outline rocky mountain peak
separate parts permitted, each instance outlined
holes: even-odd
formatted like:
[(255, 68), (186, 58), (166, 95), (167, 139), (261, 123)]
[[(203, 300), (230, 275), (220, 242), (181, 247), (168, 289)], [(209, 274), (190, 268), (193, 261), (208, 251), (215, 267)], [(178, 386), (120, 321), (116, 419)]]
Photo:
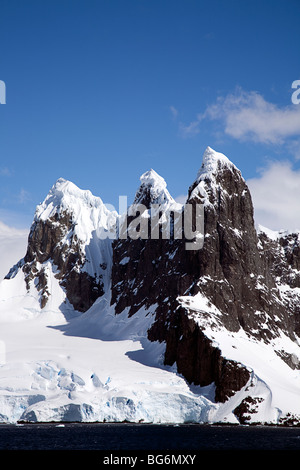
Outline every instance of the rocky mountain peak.
[(210, 147), (207, 147), (203, 155), (202, 164), (198, 172), (195, 180), (190, 187), (188, 193), (188, 200), (191, 201), (196, 198), (195, 202), (200, 202), (206, 206), (215, 205), (228, 195), (230, 196), (235, 195), (240, 196), (239, 190), (242, 186), (245, 191), (249, 193), (248, 189), (239, 169), (223, 154), (214, 150)]
[(89, 190), (83, 190), (79, 188), (73, 183), (62, 178), (59, 178), (50, 190), (43, 202), (37, 206), (34, 219), (35, 224), (40, 221), (45, 222), (50, 220), (54, 223), (61, 219), (62, 224), (66, 226), (66, 217), (71, 225), (77, 238), (84, 243), (88, 243), (93, 232), (102, 228), (108, 229), (117, 215), (116, 213), (111, 213), (99, 197), (94, 196)]
[(175, 203), (175, 201), (167, 189), (167, 185), (165, 180), (152, 169), (151, 169), (140, 176), (141, 184), (136, 193), (133, 204), (142, 204), (149, 208), (150, 208), (152, 204), (171, 204)]
[(98, 297), (104, 294), (110, 282), (110, 270), (112, 254), (111, 247), (112, 241), (103, 234), (113, 228), (117, 218), (117, 213), (110, 212), (99, 197), (94, 196), (89, 190), (81, 190), (73, 183), (60, 177), (52, 187), (42, 203), (37, 206), (33, 222), (29, 233), (27, 251), (24, 259), (12, 268), (7, 278), (13, 278), (20, 268), (24, 272), (27, 289), (35, 286), (39, 293), (41, 307), (43, 308), (47, 305), (51, 292), (51, 282), (50, 277), (54, 276), (59, 282), (61, 289), (65, 292), (66, 298), (75, 309), (81, 311), (87, 310)]
[[(61, 178), (52, 187), (44, 202), (38, 206), (30, 234), (26, 256), (16, 269), (22, 269), (27, 287), (35, 286), (40, 295), (42, 308), (46, 305), (51, 292), (51, 282), (48, 282), (49, 263), (54, 266), (53, 273), (75, 310), (86, 312), (94, 303), (100, 317), (103, 313), (99, 304), (106, 305), (115, 316), (123, 314), (122, 321), (138, 319), (142, 312), (148, 311), (147, 328), (140, 333), (151, 342), (164, 343), (164, 365), (173, 366), (191, 384), (205, 386), (215, 384), (215, 402), (223, 402), (243, 390), (257, 398), (252, 385), (254, 375), (252, 357), (239, 364), (240, 339), (247, 346), (260, 345), (268, 348), (292, 369), (300, 367), (297, 344), (300, 333), (299, 291), (300, 287), (300, 233), (271, 232), (263, 228), (255, 229), (251, 194), (239, 170), (226, 156), (208, 147), (204, 152), (202, 165), (193, 184), (189, 188), (188, 203), (204, 205), (204, 246), (197, 250), (185, 250), (185, 239), (168, 237), (121, 237), (114, 241), (99, 237), (99, 229), (108, 227), (115, 216), (107, 210), (100, 199)], [(140, 176), (141, 183), (134, 200), (134, 204), (143, 204), (149, 210), (153, 204), (160, 204), (162, 214), (176, 203), (168, 191), (165, 180), (152, 169)], [(244, 395), (245, 401), (237, 412), (241, 419), (248, 397)], [(103, 301), (95, 303), (100, 296)], [(229, 347), (235, 337), (236, 343)]]
[(221, 153), (216, 151), (208, 146), (204, 152), (203, 157), (202, 164), (198, 172), (197, 177), (197, 182), (213, 174), (215, 175), (217, 172), (225, 168), (233, 169), (239, 172), (237, 168), (225, 155)]

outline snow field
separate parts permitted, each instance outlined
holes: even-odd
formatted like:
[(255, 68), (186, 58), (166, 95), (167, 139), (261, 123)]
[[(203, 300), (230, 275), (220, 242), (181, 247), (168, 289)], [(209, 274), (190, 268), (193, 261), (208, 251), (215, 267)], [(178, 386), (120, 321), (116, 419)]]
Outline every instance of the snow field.
[(68, 322), (59, 308), (64, 299), (64, 294), (53, 274), (51, 280), (54, 300), (42, 312), (39, 308), (37, 293), (34, 288), (28, 294), (23, 290), (24, 280), (22, 270), (15, 278), (0, 285), (0, 292), (6, 291), (5, 298), (0, 305), (0, 335), (6, 346), (6, 362), (0, 366), (0, 422), (15, 422), (19, 420), (40, 421), (140, 421), (160, 423), (168, 422), (207, 421), (216, 405), (207, 398), (191, 391), (185, 380), (170, 369), (164, 368), (157, 358), (162, 358), (165, 344), (151, 343), (146, 339), (146, 332), (153, 319), (153, 311), (139, 311), (133, 318), (127, 319), (127, 311), (115, 316), (112, 308), (108, 308), (109, 299), (102, 299), (96, 302), (88, 312), (79, 315), (66, 310), (69, 316)]
[[(289, 353), (298, 365), (300, 358), (300, 345), (282, 335), (270, 344), (256, 341), (241, 330), (234, 334), (222, 327), (220, 311), (199, 293), (194, 297), (183, 296), (178, 299), (226, 358), (239, 362), (251, 371), (250, 382), (224, 404), (214, 403), (214, 383), (207, 387), (190, 386), (176, 371), (176, 364), (172, 367), (163, 367), (164, 344), (148, 342), (147, 331), (153, 322), (156, 306), (139, 311), (129, 319), (127, 309), (117, 316), (110, 302), (111, 241), (103, 236), (116, 222), (118, 215), (109, 211), (100, 199), (61, 178), (53, 187), (43, 203), (38, 206), (34, 219), (44, 221), (56, 215), (71, 212), (74, 224), (61, 242), (68, 245), (75, 234), (86, 258), (83, 270), (94, 276), (102, 276), (106, 294), (95, 302), (84, 315), (74, 311), (55, 276), (56, 267), (49, 261), (36, 268), (43, 268), (47, 278), (47, 285), (50, 295), (45, 308), (41, 311), (38, 292), (33, 282), (27, 293), (22, 270), (16, 271), (14, 278), (0, 282), (0, 355), (0, 422), (15, 423), (20, 420), (31, 421), (122, 421), (162, 423), (181, 423), (185, 422), (208, 423), (217, 422), (238, 423), (234, 411), (242, 401), (251, 397), (249, 422), (276, 423), (290, 413), (300, 416), (300, 372), (292, 369), (277, 355), (282, 351)], [(208, 147), (204, 153), (203, 164), (198, 174), (196, 191), (200, 191), (206, 205), (210, 204), (205, 179), (210, 177), (212, 190), (218, 189), (213, 175), (219, 167), (232, 169), (233, 165), (227, 158)], [(166, 189), (166, 182), (151, 169), (141, 177), (141, 184), (150, 188), (153, 201), (169, 206), (175, 203)], [(281, 233), (267, 232), (272, 239), (277, 239)], [(129, 261), (125, 256), (122, 265)]]
[[(116, 316), (108, 294), (97, 300), (85, 314), (75, 313), (66, 301), (64, 293), (55, 277), (50, 262), (48, 271), (52, 293), (46, 308), (41, 311), (35, 286), (27, 293), (22, 270), (11, 280), (4, 280), (0, 285), (0, 341), (5, 342), (5, 361), (0, 366), (0, 421), (13, 423), (19, 420), (36, 421), (122, 421), (162, 423), (207, 422), (238, 423), (237, 417), (232, 413), (242, 400), (250, 396), (256, 400), (249, 422), (276, 423), (289, 412), (300, 416), (300, 382), (299, 371), (291, 369), (275, 352), (281, 348), (300, 359), (299, 346), (284, 335), (268, 345), (248, 337), (242, 329), (236, 333), (229, 332), (219, 325), (217, 309), (209, 304), (200, 294), (194, 297), (183, 297), (179, 299), (201, 325), (205, 333), (221, 351), (224, 357), (237, 361), (252, 371), (249, 383), (224, 404), (214, 402), (213, 384), (209, 387), (196, 387), (188, 384), (176, 371), (176, 364), (172, 368), (163, 366), (164, 344), (148, 342), (146, 334), (154, 318), (155, 304), (148, 310), (142, 309), (129, 319), (127, 310)], [(209, 312), (210, 321), (201, 316), (202, 311)]]

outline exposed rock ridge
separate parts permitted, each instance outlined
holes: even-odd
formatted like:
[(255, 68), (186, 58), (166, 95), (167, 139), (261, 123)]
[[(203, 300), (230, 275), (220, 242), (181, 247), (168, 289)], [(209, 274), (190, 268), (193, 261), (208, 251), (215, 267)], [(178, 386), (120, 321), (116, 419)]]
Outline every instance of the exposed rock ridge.
[[(104, 229), (108, 230), (116, 217), (107, 210), (100, 198), (96, 198), (88, 191), (82, 191), (70, 182), (60, 178), (51, 189), (44, 201), (37, 207), (33, 223), (29, 234), (27, 251), (25, 257), (8, 273), (7, 278), (14, 277), (19, 268), (23, 270), (28, 290), (33, 283), (39, 292), (41, 307), (45, 307), (51, 294), (51, 289), (48, 284), (47, 270), (49, 263), (55, 276), (60, 282), (61, 287), (65, 290), (67, 298), (76, 311), (85, 312), (99, 296), (103, 295), (110, 276), (111, 256), (111, 240), (99, 238), (98, 232)], [(96, 259), (90, 259), (91, 246)]]
[[(143, 307), (156, 306), (152, 324), (147, 333), (149, 341), (165, 342), (166, 347), (164, 361), (167, 366), (176, 364), (178, 373), (182, 374), (189, 383), (204, 386), (215, 383), (215, 401), (224, 402), (249, 382), (252, 372), (236, 361), (228, 360), (206, 331), (222, 328), (231, 334), (242, 330), (252, 340), (270, 343), (283, 334), (295, 342), (300, 334), (300, 259), (299, 234), (271, 235), (262, 230), (256, 231), (254, 223), (252, 198), (246, 183), (237, 167), (225, 156), (208, 147), (204, 153), (202, 166), (188, 191), (187, 203), (193, 206), (204, 205), (204, 244), (201, 250), (186, 250), (184, 233), (182, 239), (164, 238), (161, 231), (158, 239), (129, 238), (112, 240), (103, 236), (120, 223), (121, 218), (107, 210), (100, 198), (96, 198), (88, 191), (83, 191), (64, 179), (59, 179), (42, 204), (38, 206), (29, 236), (26, 256), (9, 272), (8, 279), (22, 269), (27, 287), (34, 285), (40, 293), (41, 307), (45, 307), (51, 293), (47, 275), (49, 264), (70, 302), (77, 311), (84, 312), (107, 291), (116, 316), (128, 308), (128, 316), (133, 316)], [(183, 210), (182, 205), (177, 205), (167, 189), (166, 181), (152, 169), (141, 176), (141, 183), (134, 200), (134, 204), (144, 204), (148, 216), (155, 204), (161, 205), (162, 212), (172, 209)], [(300, 362), (284, 351), (277, 350), (278, 355), (292, 368), (298, 368)], [(237, 416), (242, 413), (243, 406), (237, 409)], [(128, 224), (133, 219), (131, 215), (127, 217)], [(173, 218), (170, 222), (172, 231)]]
[[(115, 242), (112, 275), (112, 300), (117, 314), (129, 306), (129, 315), (133, 315), (143, 305), (157, 304), (155, 321), (148, 333), (149, 340), (166, 342), (165, 363), (169, 365), (176, 363), (178, 372), (195, 384), (206, 385), (212, 382), (216, 383), (216, 399), (223, 401), (247, 383), (251, 373), (233, 361), (226, 361), (219, 350), (205, 335), (205, 324), (224, 327), (229, 331), (236, 332), (243, 329), (249, 337), (268, 342), (283, 332), (295, 341), (296, 325), (300, 326), (295, 319), (297, 308), (287, 304), (283, 300), (274, 275), (268, 266), (269, 261), (259, 247), (257, 234), (254, 223), (252, 199), (248, 188), (239, 170), (224, 156), (208, 148), (204, 155), (204, 161), (195, 181), (189, 189), (187, 202), (191, 204), (204, 203), (205, 229), (205, 241), (202, 251), (185, 251), (183, 240), (120, 240)], [(188, 305), (183, 299), (193, 299), (198, 294), (217, 309), (218, 315), (211, 314), (209, 309), (203, 311), (200, 318), (192, 303)]]

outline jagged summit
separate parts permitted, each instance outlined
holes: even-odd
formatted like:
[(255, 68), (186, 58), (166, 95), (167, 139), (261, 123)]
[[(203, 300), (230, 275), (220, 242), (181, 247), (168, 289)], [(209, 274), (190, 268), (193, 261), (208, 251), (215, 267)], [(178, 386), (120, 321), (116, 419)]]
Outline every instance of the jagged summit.
[(269, 239), (274, 241), (289, 237), (289, 236), (293, 235), (298, 239), (300, 240), (300, 230), (287, 230), (283, 229), (279, 230), (272, 230), (259, 224), (258, 224), (256, 228), (258, 234), (265, 234)]
[(74, 224), (73, 228), (77, 238), (86, 243), (90, 240), (91, 235), (94, 231), (103, 229), (107, 230), (112, 225), (117, 215), (108, 210), (101, 198), (93, 195), (90, 190), (82, 190), (73, 183), (63, 178), (59, 178), (50, 190), (43, 202), (37, 206), (34, 219), (34, 224), (40, 221), (44, 222), (51, 220), (54, 222), (58, 219), (67, 218)]
[(106, 234), (115, 228), (117, 213), (109, 211), (100, 198), (95, 196), (88, 190), (81, 190), (73, 183), (60, 177), (52, 187), (42, 203), (37, 206), (33, 222), (31, 226), (26, 254), (24, 258), (12, 268), (6, 278), (11, 279), (15, 277), (21, 269), (24, 275), (27, 291), (34, 289), (38, 292), (41, 308), (48, 306), (52, 293), (51, 285), (58, 280), (57, 292), (78, 311), (86, 311), (99, 296), (103, 295), (109, 283), (111, 259), (111, 241)]
[(35, 217), (42, 220), (45, 220), (52, 216), (56, 213), (65, 209), (71, 210), (75, 209), (79, 209), (79, 206), (93, 207), (98, 208), (104, 206), (101, 198), (93, 195), (90, 190), (82, 190), (73, 183), (63, 178), (59, 178), (50, 190), (43, 202), (37, 206)]
[(221, 189), (227, 191), (233, 190), (239, 180), (245, 183), (240, 171), (225, 155), (212, 149), (209, 145), (204, 152), (203, 157), (202, 164), (198, 172), (194, 183), (190, 186), (188, 194), (188, 200), (193, 199), (197, 195), (202, 199), (202, 203), (205, 205), (213, 203), (218, 199), (218, 194)]
[(142, 184), (147, 185), (154, 186), (152, 187), (158, 186), (164, 189), (165, 189), (167, 185), (166, 182), (163, 177), (162, 177), (156, 172), (152, 169), (151, 169), (141, 175), (140, 180)]
[[(194, 208), (203, 203), (204, 233), (196, 223), (186, 225), (185, 207), (181, 206), (181, 218), (171, 214), (174, 201), (168, 192), (165, 180), (152, 169), (143, 174), (135, 202), (147, 205), (146, 214), (138, 218), (128, 212), (126, 228), (138, 228), (134, 233), (143, 234), (142, 228), (152, 226), (146, 236), (107, 238), (99, 236), (99, 225), (109, 220), (103, 201), (60, 177), (39, 207), (29, 235), (27, 253), (0, 286), (0, 320), (2, 336), (9, 345), (9, 362), (1, 370), (0, 393), (0, 421), (100, 421), (228, 423), (262, 423), (283, 424), (300, 423), (300, 344), (300, 240), (298, 234), (274, 233), (263, 228), (255, 229), (251, 194), (238, 169), (222, 154), (208, 147), (204, 153), (202, 166), (190, 191), (188, 200)], [(198, 249), (186, 250), (187, 228), (204, 236), (204, 244)], [(158, 221), (149, 209), (159, 202), (159, 224), (170, 221), (170, 230), (155, 231)], [(171, 221), (177, 221), (185, 237), (173, 237)], [(49, 329), (49, 318), (56, 327)]]
[(202, 164), (198, 172), (197, 177), (197, 182), (211, 175), (216, 175), (219, 170), (226, 168), (230, 169), (234, 169), (240, 173), (238, 169), (225, 155), (221, 153), (216, 151), (208, 146), (204, 152)]
[(134, 204), (142, 204), (149, 208), (153, 204), (174, 204), (175, 201), (167, 189), (167, 185), (165, 180), (152, 169), (151, 169), (140, 176), (141, 184), (136, 193), (134, 201)]

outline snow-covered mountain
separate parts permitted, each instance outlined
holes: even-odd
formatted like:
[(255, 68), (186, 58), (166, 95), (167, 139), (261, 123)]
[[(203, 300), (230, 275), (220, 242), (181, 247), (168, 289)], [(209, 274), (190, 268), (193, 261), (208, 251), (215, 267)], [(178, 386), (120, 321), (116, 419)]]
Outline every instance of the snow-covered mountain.
[(98, 297), (104, 293), (109, 283), (112, 255), (111, 239), (104, 235), (114, 228), (117, 218), (117, 213), (109, 212), (101, 199), (92, 195), (90, 191), (83, 191), (70, 182), (60, 178), (51, 189), (44, 201), (37, 207), (32, 226), (30, 231), (26, 256), (15, 266), (10, 271), (6, 278), (13, 278), (22, 269), (28, 290), (34, 285), (39, 294), (41, 308), (45, 307), (51, 295), (50, 279), (54, 276), (66, 293), (66, 297), (75, 310), (84, 311), (88, 309)]
[(0, 421), (75, 421), (212, 422), (296, 424), (300, 422), (300, 262), (299, 233), (276, 233), (262, 227), (255, 229), (251, 196), (241, 173), (228, 158), (208, 147), (204, 153), (202, 165), (188, 191), (187, 203), (194, 207), (200, 203), (204, 208), (204, 243), (202, 249), (186, 250), (185, 237), (141, 237), (116, 237), (122, 226), (130, 226), (133, 206), (144, 205), (142, 217), (148, 223), (158, 203), (162, 219), (171, 223), (170, 233), (174, 235), (174, 219), (165, 217), (171, 211), (183, 212), (183, 207), (174, 201), (163, 178), (152, 169), (143, 174), (134, 201), (127, 215), (108, 210), (101, 200), (62, 178), (57, 181), (43, 202), (37, 208), (29, 235), (26, 255), (10, 271), (0, 285), (0, 339), (2, 350), (0, 372)]

